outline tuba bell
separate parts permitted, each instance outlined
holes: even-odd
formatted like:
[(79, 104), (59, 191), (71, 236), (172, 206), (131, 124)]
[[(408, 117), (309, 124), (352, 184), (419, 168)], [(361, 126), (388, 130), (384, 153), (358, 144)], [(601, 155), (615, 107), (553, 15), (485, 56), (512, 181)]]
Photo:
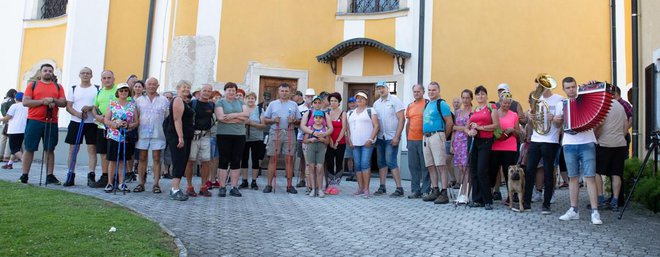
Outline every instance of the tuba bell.
[(545, 73), (541, 73), (536, 77), (535, 82), (538, 84), (531, 96), (531, 109), (530, 111), (533, 122), (533, 127), (536, 132), (541, 135), (545, 135), (548, 134), (551, 128), (551, 121), (547, 119), (550, 109), (548, 103), (545, 101), (540, 99), (544, 91), (548, 89), (551, 90), (556, 88), (557, 84), (556, 80), (550, 75)]

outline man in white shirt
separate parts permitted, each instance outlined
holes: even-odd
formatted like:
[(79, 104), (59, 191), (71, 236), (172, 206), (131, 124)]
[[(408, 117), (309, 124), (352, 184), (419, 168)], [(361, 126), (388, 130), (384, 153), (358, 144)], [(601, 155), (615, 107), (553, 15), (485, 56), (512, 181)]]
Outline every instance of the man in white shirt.
[[(73, 85), (66, 94), (67, 103), (66, 108), (67, 112), (71, 115), (71, 119), (67, 129), (67, 134), (65, 139), (65, 143), (69, 144), (68, 166), (71, 173), (63, 185), (66, 187), (74, 185), (75, 177), (75, 167), (76, 163), (74, 153), (75, 146), (83, 143), (83, 138), (87, 145), (88, 159), (88, 184), (94, 184), (95, 170), (97, 162), (96, 149), (97, 126), (95, 123), (95, 118), (91, 111), (96, 107), (94, 103), (97, 95), (100, 89), (100, 85), (92, 85), (90, 81), (93, 76), (92, 69), (85, 67), (80, 70), (79, 76), (80, 80), (80, 85)], [(81, 134), (77, 139), (79, 127), (83, 123)]]
[(380, 187), (373, 195), (379, 195), (386, 194), (385, 182), (388, 169), (390, 169), (396, 185), (396, 190), (389, 196), (394, 197), (400, 197), (404, 195), (404, 191), (401, 185), (400, 171), (397, 161), (398, 149), (405, 120), (404, 115), (405, 107), (401, 101), (395, 96), (390, 94), (386, 82), (382, 81), (376, 84), (376, 89), (380, 96), (374, 103), (374, 108), (379, 117), (379, 128), (376, 145), (377, 153), (377, 161), (379, 170), (380, 182)]
[[(598, 210), (597, 191), (595, 180), (596, 172), (596, 138), (592, 129), (586, 131), (578, 132), (565, 131), (562, 142), (564, 148), (563, 150), (568, 171), (569, 181), (570, 207), (565, 214), (558, 218), (565, 221), (579, 219), (578, 205), (579, 185), (579, 178), (582, 176), (587, 185), (587, 189), (592, 210), (591, 217), (591, 223), (597, 225), (602, 224)], [(564, 90), (569, 99), (577, 98), (577, 85), (575, 79), (571, 77), (567, 77), (563, 79), (562, 84)], [(556, 125), (560, 125), (564, 122), (563, 118), (564, 110), (563, 102), (557, 105), (557, 111), (553, 121)]]

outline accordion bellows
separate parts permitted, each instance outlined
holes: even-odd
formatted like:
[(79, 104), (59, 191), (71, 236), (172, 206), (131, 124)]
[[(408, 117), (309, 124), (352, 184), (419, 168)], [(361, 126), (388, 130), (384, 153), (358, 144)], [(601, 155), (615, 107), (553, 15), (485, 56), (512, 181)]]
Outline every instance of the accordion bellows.
[(597, 82), (592, 84), (588, 84), (579, 88), (577, 98), (573, 99), (567, 99), (563, 100), (564, 114), (564, 131), (569, 132), (582, 132), (593, 128), (599, 125), (607, 115), (611, 107), (614, 95), (613, 86), (610, 84), (603, 82)]

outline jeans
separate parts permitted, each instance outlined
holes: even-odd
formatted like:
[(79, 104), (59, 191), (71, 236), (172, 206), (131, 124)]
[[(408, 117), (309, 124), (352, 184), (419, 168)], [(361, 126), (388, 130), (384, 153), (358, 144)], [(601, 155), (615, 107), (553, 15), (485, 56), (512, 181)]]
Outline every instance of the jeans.
[(544, 179), (544, 197), (543, 206), (549, 206), (554, 190), (554, 161), (557, 155), (557, 151), (561, 146), (557, 143), (531, 142), (527, 152), (528, 158), (525, 173), (525, 190), (524, 201), (525, 207), (530, 207), (531, 202), (537, 167), (541, 158), (543, 159)]
[(490, 184), (489, 173), (490, 159), (493, 139), (475, 138), (474, 141), (472, 150), (470, 154), (470, 172), (472, 184), (472, 197), (474, 202), (485, 204), (492, 204), (492, 196)]
[(594, 177), (596, 174), (596, 148), (594, 143), (586, 143), (588, 144), (568, 145), (564, 145), (564, 151), (565, 159), (568, 171), (568, 175), (570, 178), (577, 177), (581, 175), (585, 177)]
[(411, 192), (416, 193), (428, 193), (430, 190), (430, 179), (428, 171), (424, 164), (423, 145), (422, 147), (423, 141), (419, 140), (407, 140), (408, 156), (408, 165), (411, 176)]
[(376, 143), (377, 153), (377, 164), (379, 169), (386, 167), (390, 169), (398, 169), (397, 157), (398, 151), (398, 146), (392, 146), (392, 140), (377, 139)]
[(372, 147), (360, 146), (353, 146), (355, 147), (351, 150), (353, 151), (353, 155), (355, 170), (356, 173), (362, 172), (371, 168), (371, 156), (373, 149), (373, 145)]

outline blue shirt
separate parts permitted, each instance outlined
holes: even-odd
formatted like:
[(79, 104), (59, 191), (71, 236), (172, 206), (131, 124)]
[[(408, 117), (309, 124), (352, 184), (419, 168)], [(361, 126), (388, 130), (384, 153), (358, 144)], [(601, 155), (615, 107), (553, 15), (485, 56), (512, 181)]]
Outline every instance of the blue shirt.
[[(300, 119), (301, 117), (300, 112), (298, 112), (298, 106), (295, 102), (290, 100), (283, 102), (280, 99), (273, 101), (269, 104), (267, 109), (264, 115), (265, 118), (272, 119), (276, 117), (280, 117), (279, 128), (283, 130), (287, 130), (289, 124), (287, 118), (290, 116), (296, 119)], [(274, 123), (270, 130), (273, 134), (275, 132), (277, 125), (276, 127)]]
[(440, 102), (440, 106), (443, 116), (441, 117), (440, 113), (438, 110), (438, 105), (437, 101), (441, 101), (438, 99), (429, 102), (426, 107), (423, 114), (423, 133), (430, 133), (445, 130), (445, 122), (442, 117), (451, 117), (451, 113), (449, 105), (444, 101)]

